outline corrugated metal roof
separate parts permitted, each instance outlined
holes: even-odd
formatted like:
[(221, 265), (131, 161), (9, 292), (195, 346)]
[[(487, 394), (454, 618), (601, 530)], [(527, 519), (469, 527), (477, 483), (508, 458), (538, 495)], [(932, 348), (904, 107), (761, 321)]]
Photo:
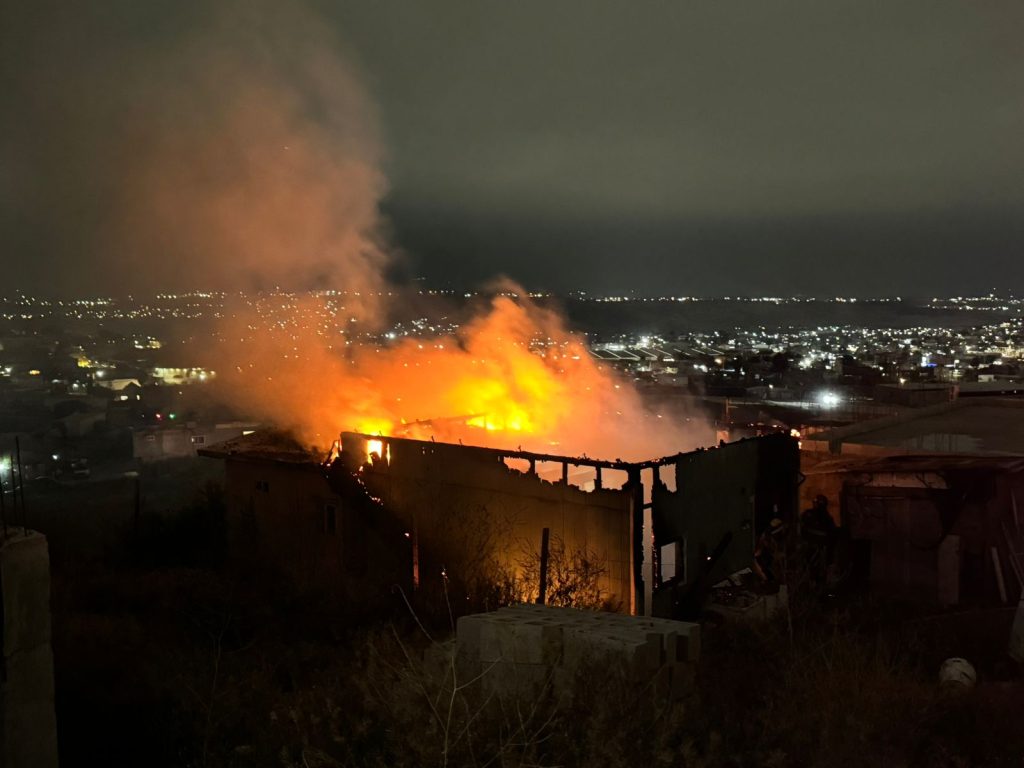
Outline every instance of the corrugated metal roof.
[(931, 454), (927, 455), (903, 455), (867, 458), (863, 457), (853, 457), (824, 461), (816, 465), (801, 470), (804, 475), (816, 475), (840, 472), (904, 472), (908, 473), (977, 470), (985, 470), (1014, 473), (1024, 471), (1024, 457), (993, 457), (983, 456)]

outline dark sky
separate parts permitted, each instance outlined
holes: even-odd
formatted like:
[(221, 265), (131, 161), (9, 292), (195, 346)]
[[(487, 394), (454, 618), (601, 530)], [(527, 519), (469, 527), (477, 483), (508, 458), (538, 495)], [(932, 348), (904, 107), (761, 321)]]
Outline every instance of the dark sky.
[[(288, 200), (298, 199), (312, 169), (338, 155), (363, 157), (382, 173), (360, 176), (371, 202), (380, 201), (391, 246), (407, 254), (400, 272), (464, 286), (503, 272), (534, 287), (699, 294), (778, 293), (922, 295), (1024, 287), (1024, 3), (929, 0), (832, 2), (632, 2), (600, 0), (322, 1), (298, 23), (277, 19), (266, 27), (198, 2), (17, 3), (1, 0), (0, 232), (7, 279), (28, 286), (152, 288), (151, 260), (173, 260), (177, 249), (196, 250), (207, 219), (163, 201), (158, 225), (137, 168), (167, 179), (168, 137), (186, 136), (190, 154), (208, 122), (222, 131), (215, 149), (203, 145), (203, 157), (222, 157), (230, 141), (281, 144), (260, 114), (197, 120), (226, 101), (217, 84), (257, 93), (264, 78), (276, 81), (269, 102), (293, 115), (275, 130), (297, 133), (312, 149), (290, 180)], [(206, 210), (240, 199), (237, 184), (263, 184), (267, 170), (205, 161), (184, 180), (169, 179)], [(365, 92), (332, 113), (334, 81), (308, 83), (322, 55), (337, 58)], [(304, 248), (349, 234), (290, 212), (280, 223), (313, 232)], [(362, 224), (366, 207), (324, 190), (315, 203)], [(287, 239), (256, 232), (244, 243), (213, 233), (217, 254)], [(212, 51), (245, 51), (225, 68), (206, 65)], [(219, 227), (254, 207), (248, 189)], [(347, 160), (311, 186), (326, 187), (345, 175)], [(187, 283), (195, 274), (156, 270), (168, 282)], [(294, 82), (303, 95), (295, 105), (286, 93)], [(343, 116), (365, 105), (366, 119)], [(271, 210), (275, 203), (259, 198), (256, 210)], [(138, 221), (129, 238), (119, 230)]]

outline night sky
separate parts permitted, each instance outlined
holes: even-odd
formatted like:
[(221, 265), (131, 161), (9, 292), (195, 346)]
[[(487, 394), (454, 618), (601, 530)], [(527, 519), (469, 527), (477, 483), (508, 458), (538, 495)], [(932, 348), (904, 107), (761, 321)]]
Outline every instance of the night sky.
[[(64, 3), (0, 0), (0, 234), (6, 285), (63, 292), (140, 290), (338, 282), (369, 264), (437, 285), (472, 286), (502, 272), (535, 288), (702, 294), (930, 295), (1024, 288), (1024, 3), (1014, 2), (629, 2), (600, 0), (323, 2), (294, 13), (247, 4), (120, 2)], [(297, 267), (266, 266), (294, 244)], [(363, 260), (346, 255), (354, 248), (380, 251)]]

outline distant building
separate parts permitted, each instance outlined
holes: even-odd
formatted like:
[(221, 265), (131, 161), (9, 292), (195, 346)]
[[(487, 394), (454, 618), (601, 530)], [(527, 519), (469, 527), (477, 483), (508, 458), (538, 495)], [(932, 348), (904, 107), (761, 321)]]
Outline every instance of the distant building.
[(939, 383), (914, 383), (896, 384), (881, 384), (876, 386), (874, 392), (874, 398), (877, 402), (910, 407), (922, 407), (950, 402), (956, 399), (958, 394), (958, 385)]
[(135, 395), (141, 392), (141, 386), (138, 379), (134, 378), (97, 378), (95, 382), (97, 386), (105, 388), (119, 394), (124, 393)]
[(1016, 605), (1024, 588), (1024, 457), (997, 457), (930, 455), (832, 458), (805, 467), (801, 495), (804, 509), (818, 493), (829, 499), (831, 512), (844, 529), (846, 545), (838, 555), (838, 567), (853, 583), (866, 585), (886, 596), (948, 606), (963, 604)]
[(983, 380), (979, 375), (979, 382), (963, 382), (958, 387), (958, 396), (962, 398), (969, 397), (1024, 397), (1024, 382), (1000, 380)]
[(944, 453), (981, 456), (1024, 456), (1024, 400), (979, 398), (967, 398), (909, 411), (896, 416), (861, 422), (812, 435), (803, 440), (802, 449), (808, 453), (844, 455), (871, 455), (878, 456), (903, 454)]
[(892, 596), (950, 605), (965, 603), (1007, 604), (1017, 602), (1024, 587), (1024, 400), (969, 398), (914, 409), (893, 417), (867, 421), (808, 436), (802, 442), (802, 471), (807, 478), (801, 487), (802, 508), (807, 508), (818, 493), (827, 497), (831, 513), (850, 539), (846, 564), (853, 578)]
[(156, 367), (149, 370), (149, 375), (156, 381), (164, 385), (179, 386), (206, 382), (216, 377), (215, 371), (194, 367), (183, 368), (175, 367)]
[(180, 426), (160, 425), (133, 429), (133, 458), (146, 462), (158, 461), (174, 458), (195, 457), (199, 450), (254, 432), (258, 425), (245, 422), (232, 422), (210, 425), (185, 424)]
[(94, 430), (106, 421), (106, 413), (98, 411), (80, 410), (72, 412), (61, 418), (55, 420), (55, 424), (64, 436), (76, 438), (85, 436)]

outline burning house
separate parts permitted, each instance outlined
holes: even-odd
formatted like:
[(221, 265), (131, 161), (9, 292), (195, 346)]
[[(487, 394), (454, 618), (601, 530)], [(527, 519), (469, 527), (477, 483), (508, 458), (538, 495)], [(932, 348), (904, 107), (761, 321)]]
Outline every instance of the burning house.
[(558, 592), (559, 580), (586, 577), (595, 602), (626, 613), (672, 615), (679, 598), (752, 564), (755, 539), (773, 518), (792, 519), (797, 505), (799, 458), (796, 440), (780, 434), (646, 461), (612, 461), (349, 432), (342, 434), (337, 453), (325, 458), (306, 451), (286, 437), (257, 433), (199, 452), (225, 461), (229, 546), (234, 555), (273, 568), (301, 586), (344, 592), (356, 577), (374, 576), (415, 589), (437, 589), (443, 579), (458, 580), (469, 591), (482, 584), (513, 586), (517, 600), (535, 600)]

